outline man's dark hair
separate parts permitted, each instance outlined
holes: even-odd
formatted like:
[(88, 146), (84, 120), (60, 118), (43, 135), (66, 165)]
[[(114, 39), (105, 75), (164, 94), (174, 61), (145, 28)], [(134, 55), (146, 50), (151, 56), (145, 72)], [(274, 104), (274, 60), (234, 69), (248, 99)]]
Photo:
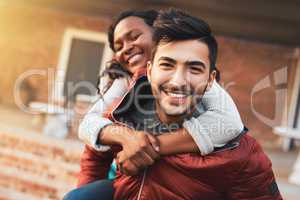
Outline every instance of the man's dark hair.
[(138, 17), (144, 20), (144, 22), (148, 25), (152, 27), (154, 22), (156, 19), (158, 15), (158, 11), (152, 10), (139, 11), (135, 10), (128, 10), (119, 14), (118, 16), (113, 22), (110, 26), (108, 30), (108, 39), (110, 47), (114, 52), (114, 32), (116, 27), (120, 21), (128, 17), (135, 16), (133, 17)]
[[(203, 20), (192, 16), (187, 14), (181, 10), (172, 8), (166, 11), (160, 11), (160, 12), (153, 26), (154, 28), (154, 32), (153, 39), (157, 47), (160, 42), (167, 43), (175, 41), (187, 40), (192, 39), (196, 39), (204, 43), (208, 46), (209, 52), (210, 68), (210, 72), (216, 69), (218, 76), (219, 76), (218, 71), (216, 68), (216, 62), (217, 56), (218, 46), (217, 42), (215, 38), (212, 34), (210, 26)], [(156, 50), (154, 48), (152, 56), (153, 57)], [(218, 80), (220, 77), (215, 78)]]

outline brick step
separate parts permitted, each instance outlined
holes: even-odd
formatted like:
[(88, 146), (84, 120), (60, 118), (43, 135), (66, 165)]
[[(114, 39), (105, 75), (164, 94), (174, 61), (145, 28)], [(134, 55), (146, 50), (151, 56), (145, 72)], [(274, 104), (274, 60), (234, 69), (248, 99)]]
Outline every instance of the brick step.
[(0, 173), (0, 187), (9, 189), (10, 190), (14, 190), (19, 191), (25, 194), (36, 196), (40, 199), (61, 199), (64, 194), (68, 191), (75, 187), (74, 186), (64, 182), (51, 179), (41, 176), (27, 172), (24, 172), (19, 169), (12, 167), (9, 168), (5, 166), (0, 165), (1, 170)]
[(12, 189), (0, 187), (0, 200), (55, 200), (52, 198), (43, 198), (29, 194), (19, 191)]
[(79, 141), (73, 140), (62, 140), (53, 138), (20, 128), (10, 127), (3, 125), (5, 124), (0, 124), (0, 147), (17, 149), (20, 151), (30, 153), (42, 157), (47, 157), (54, 162), (58, 161), (62, 161), (68, 163), (74, 163), (78, 164), (80, 160), (80, 156), (82, 152), (83, 148), (83, 144)]
[(21, 128), (9, 127), (2, 123), (0, 123), (0, 194), (0, 200), (5, 199), (28, 200), (32, 199), (47, 200), (56, 200), (62, 199), (64, 194), (74, 188), (77, 181), (77, 174), (79, 171), (79, 163), (81, 154), (83, 149), (83, 145), (80, 141), (72, 140), (65, 140), (57, 139), (42, 135), (31, 130), (26, 130)]
[(16, 149), (6, 148), (0, 147), (0, 164), (4, 167), (9, 168), (14, 167), (25, 173), (29, 172), (30, 173), (35, 174), (39, 176), (51, 179), (62, 181), (69, 184), (75, 183), (77, 178), (77, 174), (80, 169), (79, 164), (66, 163), (61, 161), (55, 162), (46, 157), (42, 157), (32, 154), (26, 152), (22, 152)]

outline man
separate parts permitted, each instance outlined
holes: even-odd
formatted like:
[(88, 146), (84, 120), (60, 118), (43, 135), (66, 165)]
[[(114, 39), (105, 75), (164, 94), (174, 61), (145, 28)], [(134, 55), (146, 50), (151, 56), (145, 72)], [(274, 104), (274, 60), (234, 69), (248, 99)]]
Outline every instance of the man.
[[(100, 144), (123, 146), (122, 150), (104, 152), (86, 151), (82, 159), (82, 177), (91, 175), (100, 178), (104, 178), (108, 170), (113, 157), (117, 157), (119, 168), (114, 184), (115, 191), (113, 199), (207, 199), (211, 200), (218, 199), (282, 199), (278, 190), (272, 170), (271, 163), (257, 142), (248, 135), (243, 134), (223, 147), (219, 148), (213, 153), (204, 157), (196, 153), (182, 154), (162, 157), (150, 166), (138, 169), (133, 161), (129, 159), (124, 159), (127, 149), (140, 145), (144, 148), (149, 148), (146, 144), (138, 144), (137, 135), (127, 135), (123, 133), (121, 128), (116, 128), (115, 134), (107, 133), (104, 128), (101, 133)], [(118, 103), (111, 115), (111, 119), (124, 125), (124, 129), (131, 128), (148, 131), (154, 135), (163, 135), (168, 132), (181, 127), (184, 120), (199, 114), (196, 105), (200, 102), (205, 91), (209, 90), (215, 78), (215, 72), (214, 68), (217, 55), (217, 45), (208, 25), (203, 21), (176, 10), (170, 10), (160, 14), (154, 26), (154, 40), (156, 44), (151, 61), (148, 65), (147, 73), (150, 84), (147, 84), (146, 77), (142, 75), (137, 77), (135, 85), (124, 99)], [(144, 98), (152, 93), (155, 98)], [(129, 176), (138, 170), (141, 172), (133, 176)]]

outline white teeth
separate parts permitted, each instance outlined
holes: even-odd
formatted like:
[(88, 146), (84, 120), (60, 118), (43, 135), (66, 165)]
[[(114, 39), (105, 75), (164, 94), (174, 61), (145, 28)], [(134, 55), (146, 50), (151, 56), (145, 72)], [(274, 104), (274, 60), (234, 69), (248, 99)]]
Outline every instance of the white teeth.
[(180, 94), (168, 92), (167, 94), (172, 97), (181, 98), (183, 98), (187, 96), (188, 95), (182, 94)]
[(142, 58), (142, 55), (141, 54), (137, 54), (133, 56), (128, 60), (128, 63), (133, 63), (137, 61)]

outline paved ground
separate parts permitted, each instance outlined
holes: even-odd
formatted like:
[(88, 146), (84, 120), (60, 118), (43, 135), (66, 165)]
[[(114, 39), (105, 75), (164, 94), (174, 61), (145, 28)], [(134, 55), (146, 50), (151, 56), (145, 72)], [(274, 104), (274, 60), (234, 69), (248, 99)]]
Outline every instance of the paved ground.
[(278, 181), (278, 184), (284, 200), (299, 200), (300, 198), (300, 187), (298, 186), (293, 185), (288, 183), (285, 181)]
[(273, 165), (273, 169), (276, 176), (279, 188), (282, 194), (284, 200), (299, 200), (300, 198), (300, 186), (293, 184), (292, 184), (288, 182), (288, 178), (293, 169), (294, 164), (297, 158), (298, 150), (295, 150), (291, 152), (284, 152), (278, 147), (271, 149), (266, 149), (266, 151), (272, 161)]

